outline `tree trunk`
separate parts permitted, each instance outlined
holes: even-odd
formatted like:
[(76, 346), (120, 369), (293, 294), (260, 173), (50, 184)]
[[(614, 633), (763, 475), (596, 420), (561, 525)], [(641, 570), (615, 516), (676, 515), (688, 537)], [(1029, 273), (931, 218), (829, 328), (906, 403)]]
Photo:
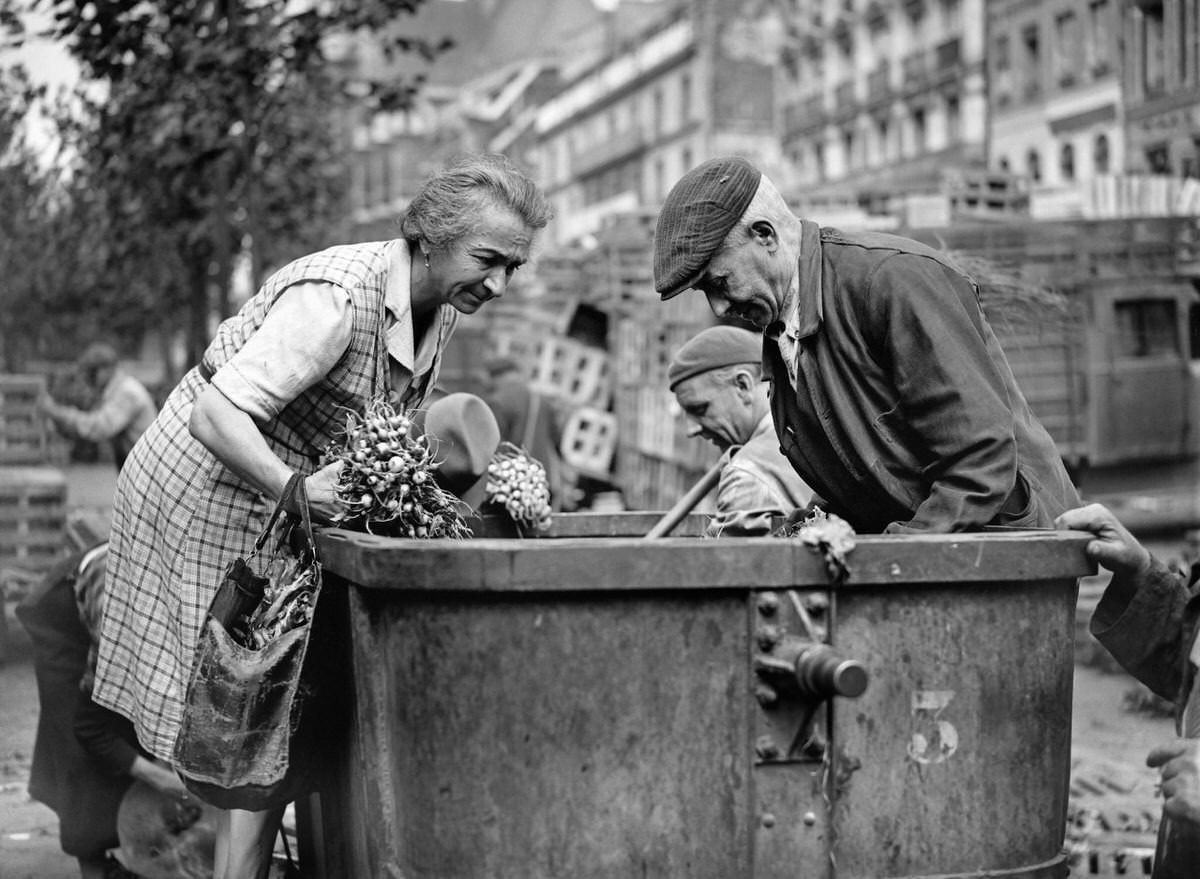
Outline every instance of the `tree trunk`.
[(209, 286), (208, 259), (192, 257), (188, 262), (191, 267), (189, 272), (190, 296), (190, 318), (186, 348), (189, 366), (198, 363), (209, 341), (208, 321), (210, 308), (208, 290)]

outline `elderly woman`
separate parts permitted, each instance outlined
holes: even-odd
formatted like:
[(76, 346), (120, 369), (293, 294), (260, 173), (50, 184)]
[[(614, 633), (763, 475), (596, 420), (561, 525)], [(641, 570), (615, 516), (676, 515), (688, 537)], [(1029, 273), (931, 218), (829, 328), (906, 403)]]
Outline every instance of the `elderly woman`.
[[(132, 719), (140, 742), (153, 754), (168, 761), (179, 729), (188, 675), (202, 621), (228, 561), (248, 552), (294, 472), (303, 475), (314, 518), (328, 521), (340, 511), (335, 492), (339, 464), (318, 469), (319, 456), (344, 422), (346, 409), (361, 411), (370, 399), (384, 394), (396, 404), (419, 407), (434, 386), (442, 353), (460, 314), (471, 314), (504, 292), (513, 274), (528, 258), (534, 234), (549, 221), (549, 207), (534, 183), (501, 156), (473, 156), (433, 175), (413, 200), (400, 223), (401, 239), (330, 248), (290, 263), (274, 274), (235, 316), (223, 322), (199, 364), (183, 378), (129, 456), (117, 484), (95, 700)], [(269, 812), (223, 811), (218, 832), (215, 879), (265, 876), (281, 810)]]

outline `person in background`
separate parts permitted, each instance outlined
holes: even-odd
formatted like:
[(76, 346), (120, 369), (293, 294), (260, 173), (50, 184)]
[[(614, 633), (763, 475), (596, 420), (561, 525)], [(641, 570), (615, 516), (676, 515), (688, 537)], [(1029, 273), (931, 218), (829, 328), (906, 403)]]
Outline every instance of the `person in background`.
[(185, 804), (189, 797), (178, 775), (138, 747), (131, 723), (121, 716), (97, 705), (91, 700), (91, 682), (98, 640), (107, 544), (103, 543), (87, 551), (78, 552), (48, 571), (39, 586), (16, 607), (16, 615), (29, 633), (33, 646), (39, 701), (39, 717), (33, 752), (29, 789), (31, 797), (51, 807), (58, 816), (62, 851), (77, 858), (83, 879), (111, 879), (118, 876), (133, 877), (106, 855), (118, 845), (117, 813), (124, 794), (134, 780), (143, 780), (167, 797)]
[(879, 233), (849, 234), (794, 216), (772, 182), (744, 158), (711, 159), (688, 172), (671, 190), (660, 213), (654, 241), (654, 278), (663, 301), (692, 288), (700, 289), (717, 317), (738, 317), (764, 330), (763, 360), (772, 391), (773, 422), (782, 447), (795, 469), (827, 506), (861, 532), (916, 533), (974, 530), (990, 524), (1048, 528), (1056, 515), (1080, 503), (1054, 442), (1031, 412), (979, 304), (975, 283), (942, 254), (915, 241)]
[(689, 421), (689, 436), (701, 436), (722, 450), (722, 469), (716, 491), (716, 511), (706, 532), (712, 536), (767, 534), (772, 528), (772, 518), (809, 505), (813, 494), (780, 450), (771, 419), (767, 385), (763, 382), (761, 364), (762, 336), (739, 327), (719, 326), (704, 330), (686, 342), (675, 353), (668, 368), (668, 385)]
[(133, 445), (157, 416), (157, 408), (150, 393), (140, 381), (121, 368), (115, 349), (106, 343), (98, 342), (88, 346), (78, 360), (78, 368), (85, 382), (97, 397), (96, 405), (87, 411), (59, 404), (47, 393), (40, 398), (39, 407), (61, 431), (72, 437), (92, 442), (111, 442), (114, 462), (119, 470)]
[(551, 494), (551, 503), (554, 510), (562, 510), (566, 504), (570, 480), (559, 450), (560, 435), (553, 402), (531, 387), (529, 379), (515, 359), (504, 356), (497, 356), (487, 360), (488, 386), (485, 398), (499, 425), (502, 440), (522, 448), (545, 467)]
[[(170, 394), (158, 417), (134, 447), (117, 480), (95, 700), (133, 721), (140, 744), (156, 757), (169, 762), (180, 730), (188, 677), (204, 617), (228, 563), (247, 554), (288, 485), (302, 478), (314, 519), (331, 522), (343, 508), (335, 493), (341, 464), (320, 465), (323, 454), (345, 426), (345, 411), (361, 412), (377, 397), (409, 410), (420, 408), (436, 383), (443, 352), (460, 315), (471, 315), (504, 293), (514, 272), (528, 260), (535, 235), (551, 218), (548, 202), (532, 180), (501, 155), (470, 155), (433, 174), (415, 194), (400, 222), (399, 239), (333, 247), (298, 259), (274, 273), (236, 315), (224, 321), (200, 361)], [(283, 811), (283, 807), (259, 811), (219, 809), (214, 879), (263, 879)], [(185, 779), (193, 793), (219, 800), (222, 794)]]
[(1126, 670), (1160, 696), (1175, 703), (1177, 739), (1163, 742), (1148, 753), (1147, 764), (1160, 770), (1163, 807), (1152, 874), (1155, 879), (1194, 879), (1200, 872), (1200, 634), (1200, 565), (1194, 564), (1187, 575), (1179, 574), (1151, 555), (1105, 506), (1093, 504), (1063, 512), (1054, 523), (1059, 529), (1090, 531), (1096, 536), (1087, 546), (1087, 555), (1113, 574), (1090, 621), (1090, 631)]

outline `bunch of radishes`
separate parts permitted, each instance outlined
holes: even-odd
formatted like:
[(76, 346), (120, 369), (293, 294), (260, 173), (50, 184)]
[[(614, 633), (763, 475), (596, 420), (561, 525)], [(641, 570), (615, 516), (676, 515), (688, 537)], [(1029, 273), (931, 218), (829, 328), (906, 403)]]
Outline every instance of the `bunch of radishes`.
[(502, 442), (488, 466), (485, 489), (488, 502), (502, 507), (520, 528), (535, 530), (546, 530), (551, 524), (550, 491), (544, 466), (521, 449), (508, 442)]
[(328, 460), (344, 461), (336, 492), (346, 509), (336, 524), (384, 536), (419, 538), (468, 538), (471, 533), (463, 518), (456, 498), (435, 483), (433, 471), (438, 465), (427, 437), (416, 434), (411, 416), (403, 410), (396, 410), (385, 399), (371, 401), (362, 415), (349, 414), (341, 445), (331, 448)]

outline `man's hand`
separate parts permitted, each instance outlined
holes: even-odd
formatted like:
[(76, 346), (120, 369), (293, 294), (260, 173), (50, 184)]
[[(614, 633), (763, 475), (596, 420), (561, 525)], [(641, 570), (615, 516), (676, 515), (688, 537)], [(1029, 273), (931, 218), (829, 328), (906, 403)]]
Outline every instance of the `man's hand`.
[(1151, 555), (1120, 522), (1112, 512), (1101, 504), (1091, 504), (1084, 507), (1066, 511), (1055, 520), (1056, 527), (1063, 530), (1078, 530), (1091, 531), (1097, 538), (1089, 542), (1086, 551), (1089, 557), (1112, 572), (1136, 575), (1149, 569), (1151, 562)]
[(1164, 800), (1164, 813), (1173, 819), (1190, 824), (1200, 830), (1200, 739), (1178, 739), (1170, 743), (1157, 747), (1149, 753), (1146, 759), (1147, 765), (1161, 769), (1161, 790)]

